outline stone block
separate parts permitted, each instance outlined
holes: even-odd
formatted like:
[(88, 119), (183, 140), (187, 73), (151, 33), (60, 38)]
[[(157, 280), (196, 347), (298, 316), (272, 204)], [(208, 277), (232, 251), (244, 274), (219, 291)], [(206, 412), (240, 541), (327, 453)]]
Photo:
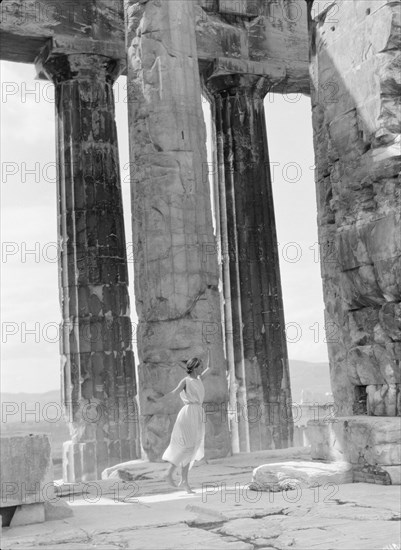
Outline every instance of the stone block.
[(382, 384), (386, 382), (379, 370), (374, 352), (374, 346), (358, 346), (348, 351), (347, 362), (348, 376), (351, 382), (355, 385)]
[[(374, 266), (377, 276), (378, 285), (384, 297), (388, 302), (397, 301), (397, 302), (401, 301), (401, 255), (387, 259), (380, 259), (375, 262)], [(401, 226), (399, 230), (401, 234)]]
[(53, 502), (48, 501), (44, 503), (45, 522), (46, 521), (58, 520), (73, 516), (73, 511), (67, 502), (59, 499), (57, 499)]
[(380, 467), (386, 472), (387, 472), (390, 478), (392, 486), (393, 485), (401, 485), (401, 468), (398, 464), (397, 466), (384, 466)]
[(343, 272), (340, 276), (341, 291), (342, 297), (348, 309), (358, 309), (377, 305), (381, 306), (385, 301), (382, 291), (377, 279), (377, 273), (373, 265), (363, 266)]
[(354, 269), (363, 265), (367, 265), (372, 263), (366, 245), (361, 237), (361, 229), (354, 226), (344, 229), (338, 233), (337, 240), (337, 246), (340, 266), (343, 271)]
[(44, 434), (31, 434), (11, 436), (2, 435), (0, 440), (1, 444), (0, 453), (1, 460), (0, 481), (0, 507), (6, 507), (25, 504), (36, 504), (52, 498), (54, 494), (53, 483), (53, 467), (49, 437)]
[(359, 155), (364, 153), (366, 149), (366, 144), (361, 138), (361, 134), (359, 126), (359, 122), (356, 109), (353, 109), (348, 112), (336, 117), (329, 125), (329, 134), (330, 138), (334, 143), (337, 154), (343, 159), (349, 158), (350, 154), (358, 153)]
[(354, 389), (350, 382), (347, 369), (347, 362), (346, 351), (343, 344), (341, 343), (329, 343), (328, 346), (330, 361), (330, 378), (334, 399), (337, 409), (337, 414), (344, 416), (352, 414), (352, 409), (355, 397), (354, 393)]
[(399, 384), (384, 384), (382, 385), (369, 385), (366, 387), (367, 397), (367, 411), (369, 415), (378, 416), (395, 416), (401, 412), (398, 409), (398, 397), (400, 389)]
[(379, 466), (366, 465), (361, 467), (357, 466), (354, 467), (353, 471), (354, 477), (353, 475), (354, 482), (371, 483), (385, 485), (391, 485), (392, 483), (389, 473)]
[(393, 339), (392, 340), (401, 342), (401, 302), (390, 302), (385, 304), (384, 304), (379, 312), (379, 317), (380, 323), (389, 338)]
[[(115, 489), (112, 483), (107, 484), (102, 480), (122, 479), (122, 483), (117, 486), (122, 491), (127, 484), (127, 482), (144, 479), (159, 479), (165, 473), (166, 467), (165, 462), (157, 463), (150, 463), (149, 461), (141, 459), (137, 459), (127, 462), (117, 464), (104, 470), (101, 475), (102, 481), (97, 482), (102, 490), (102, 494), (106, 494), (108, 490), (111, 493)], [(64, 486), (64, 489), (68, 490), (68, 486)]]
[(381, 260), (397, 257), (401, 255), (401, 229), (400, 213), (392, 213), (387, 216), (379, 219), (369, 224), (369, 228), (365, 234), (366, 244), (369, 254), (369, 255), (374, 262)]
[(356, 416), (352, 417), (339, 417), (333, 422), (329, 423), (314, 421), (308, 421), (306, 436), (311, 446), (311, 455), (313, 459), (343, 461), (360, 466), (367, 465), (391, 466), (396, 465), (401, 465), (401, 417), (394, 417)]
[(371, 385), (400, 384), (400, 373), (399, 356), (397, 356), (398, 348), (389, 343), (384, 345), (377, 344), (362, 346), (356, 346), (349, 351), (347, 357), (347, 363), (348, 375), (353, 384), (365, 386)]
[(325, 463), (300, 461), (266, 464), (258, 467), (253, 470), (252, 481), (252, 488), (255, 490), (276, 490), (296, 488), (296, 484), (300, 486), (313, 487), (322, 486), (328, 483), (340, 484), (343, 483), (352, 483), (353, 479), (352, 465), (346, 462)]
[(374, 334), (379, 324), (379, 309), (376, 307), (366, 307), (361, 309), (347, 312), (348, 322), (349, 339), (353, 346), (365, 346), (373, 343)]
[(24, 504), (20, 506), (17, 506), (16, 510), (10, 524), (10, 527), (14, 527), (33, 524), (39, 523), (43, 523), (45, 520), (45, 507), (43, 502), (33, 504)]

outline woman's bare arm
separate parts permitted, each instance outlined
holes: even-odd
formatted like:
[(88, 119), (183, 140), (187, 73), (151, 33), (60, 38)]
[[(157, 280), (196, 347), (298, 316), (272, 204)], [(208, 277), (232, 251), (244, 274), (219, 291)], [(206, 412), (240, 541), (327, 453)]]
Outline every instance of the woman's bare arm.
[(169, 398), (176, 395), (178, 393), (182, 391), (186, 387), (186, 383), (185, 378), (180, 381), (180, 382), (175, 389), (165, 394), (158, 397), (150, 397), (149, 395), (148, 399), (151, 401), (161, 401), (162, 399)]
[(204, 378), (205, 375), (209, 372), (210, 372), (210, 354), (211, 356), (210, 348), (208, 348), (208, 355), (206, 368), (199, 376), (200, 379)]
[(176, 394), (181, 392), (186, 386), (186, 382), (185, 378), (181, 380), (175, 389), (165, 395), (176, 395)]

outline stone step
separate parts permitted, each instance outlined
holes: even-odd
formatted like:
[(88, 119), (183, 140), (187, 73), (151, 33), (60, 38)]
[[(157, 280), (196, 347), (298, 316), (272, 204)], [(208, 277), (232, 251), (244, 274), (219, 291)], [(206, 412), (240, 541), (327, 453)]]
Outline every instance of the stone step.
[[(370, 475), (375, 473), (374, 468), (379, 472), (378, 480), (383, 476), (382, 471), (387, 472), (392, 484), (400, 484), (401, 446), (401, 417), (353, 416), (351, 417), (338, 417), (331, 422), (315, 421), (308, 421), (306, 437), (311, 445), (311, 453), (312, 459), (350, 462), (355, 468), (355, 472), (367, 470)], [(370, 482), (368, 475), (363, 481)]]

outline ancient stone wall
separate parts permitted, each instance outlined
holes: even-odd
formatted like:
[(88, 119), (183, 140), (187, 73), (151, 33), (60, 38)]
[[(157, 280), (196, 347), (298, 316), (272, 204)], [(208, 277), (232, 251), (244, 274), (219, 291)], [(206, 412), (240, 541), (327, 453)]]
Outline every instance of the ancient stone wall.
[(399, 175), (401, 163), (400, 129), (401, 65), (400, 2), (385, 0), (342, 0), (324, 8), (321, 2), (310, 2), (310, 38), (313, 120), (315, 145), (319, 235), (328, 345), (330, 358), (331, 381), (339, 415), (362, 414), (392, 416), (401, 414), (400, 399), (401, 325), (401, 191)]

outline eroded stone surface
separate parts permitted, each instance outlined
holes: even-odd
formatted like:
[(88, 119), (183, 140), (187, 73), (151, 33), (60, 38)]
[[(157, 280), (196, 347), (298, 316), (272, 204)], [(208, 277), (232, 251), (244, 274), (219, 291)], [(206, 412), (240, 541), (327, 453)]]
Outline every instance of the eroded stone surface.
[[(399, 97), (401, 90), (401, 82), (394, 68), (400, 64), (399, 5), (393, 2), (356, 0), (356, 2), (339, 1), (333, 9), (326, 9), (318, 2), (310, 2), (315, 19), (311, 21), (311, 71), (319, 234), (324, 292), (326, 324), (331, 334), (328, 338), (332, 385), (339, 415), (366, 413), (370, 415), (385, 416), (399, 415), (400, 367), (400, 350), (399, 311), (401, 295), (401, 196), (398, 176), (401, 166)], [(337, 12), (333, 23), (333, 10)]]
[[(361, 484), (331, 485), (327, 488), (305, 488), (295, 499), (293, 493), (284, 492), (272, 494), (273, 503), (266, 493), (261, 493), (258, 500), (248, 500), (242, 486), (239, 491), (225, 491), (221, 483), (221, 490), (207, 498), (201, 492), (190, 496), (176, 493), (170, 489), (170, 494), (160, 494), (145, 479), (144, 495), (135, 503), (130, 504), (101, 499), (97, 504), (81, 498), (73, 502), (74, 517), (46, 524), (3, 530), (2, 548), (11, 550), (36, 548), (73, 550), (88, 548), (112, 549), (117, 547), (154, 549), (193, 548), (205, 550), (210, 548), (245, 549), (269, 548), (303, 550), (311, 548), (358, 549), (382, 548), (400, 544), (399, 521), (399, 489), (395, 487), (384, 487)], [(231, 473), (226, 466), (221, 466), (220, 475), (221, 482)], [(210, 522), (196, 521), (200, 516), (209, 518)]]
[(352, 473), (352, 465), (345, 462), (328, 463), (293, 461), (295, 462), (287, 462), (263, 465), (254, 469), (252, 476), (252, 487), (256, 490), (278, 490), (295, 489), (302, 486), (309, 487), (316, 487), (330, 483), (334, 484), (347, 483), (352, 483), (353, 478)]
[(401, 418), (357, 416), (336, 419), (336, 421), (328, 423), (313, 421), (308, 421), (307, 437), (311, 445), (311, 454), (313, 459), (334, 460), (346, 461), (358, 466), (371, 465), (387, 466), (396, 465), (401, 465)]
[(259, 519), (245, 518), (228, 521), (223, 527), (219, 529), (219, 532), (225, 535), (230, 535), (242, 539), (249, 540), (259, 545), (266, 544), (273, 539), (277, 539), (282, 533), (282, 527), (273, 523), (270, 517), (266, 518)]
[(46, 434), (30, 434), (32, 435), (1, 436), (0, 455), (1, 459), (0, 478), (0, 507), (6, 507), (18, 505), (27, 505), (41, 503), (54, 497), (53, 478), (53, 466), (51, 456), (51, 448), (49, 438)]

